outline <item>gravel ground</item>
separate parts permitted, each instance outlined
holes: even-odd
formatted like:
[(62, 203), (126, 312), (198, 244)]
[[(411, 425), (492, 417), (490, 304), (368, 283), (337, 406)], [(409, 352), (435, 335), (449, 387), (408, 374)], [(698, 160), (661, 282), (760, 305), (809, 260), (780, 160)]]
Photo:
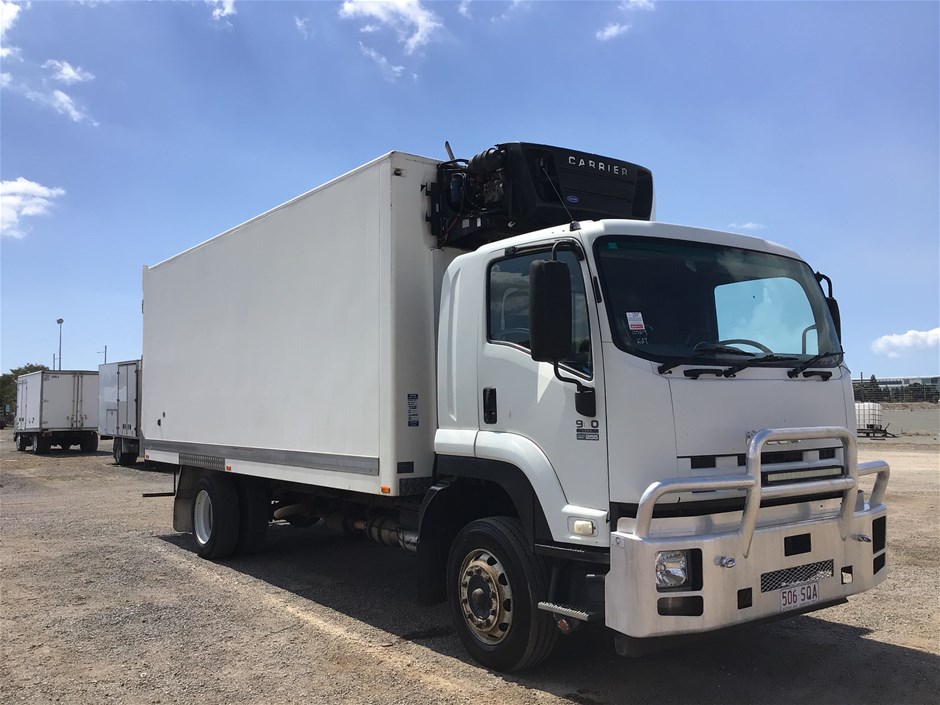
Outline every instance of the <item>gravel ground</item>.
[(893, 466), (889, 490), (889, 577), (882, 586), (841, 606), (781, 622), (735, 630), (681, 648), (634, 660), (616, 657), (610, 633), (585, 631), (565, 639), (552, 658), (528, 672), (507, 676), (491, 673), (468, 660), (453, 632), (445, 607), (419, 608), (414, 604), (414, 562), (408, 554), (313, 528), (272, 527), (266, 553), (212, 564), (195, 556), (188, 538), (171, 531), (171, 498), (142, 499), (141, 493), (171, 490), (171, 475), (112, 465), (108, 442), (94, 455), (58, 452), (42, 457), (14, 452), (9, 428), (0, 434), (0, 702), (7, 703), (368, 703), (578, 703), (582, 705), (616, 705), (628, 703), (934, 703), (940, 682), (940, 539), (938, 507), (940, 455), (935, 439), (894, 439), (860, 442), (860, 459), (884, 458)]

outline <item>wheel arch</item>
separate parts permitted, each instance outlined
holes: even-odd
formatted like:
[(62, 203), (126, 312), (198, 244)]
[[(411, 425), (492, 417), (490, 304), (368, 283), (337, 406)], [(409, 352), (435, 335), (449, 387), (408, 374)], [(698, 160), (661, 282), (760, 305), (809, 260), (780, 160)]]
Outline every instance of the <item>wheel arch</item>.
[(526, 474), (517, 466), (501, 461), (459, 456), (438, 456), (436, 460), (436, 472), (439, 482), (432, 487), (424, 498), (419, 512), (418, 573), (418, 601), (422, 604), (430, 604), (447, 599), (445, 578), (448, 552), (454, 539), (462, 527), (475, 520), (493, 516), (510, 516), (518, 518), (530, 545), (538, 541), (551, 541), (551, 533), (538, 496)]

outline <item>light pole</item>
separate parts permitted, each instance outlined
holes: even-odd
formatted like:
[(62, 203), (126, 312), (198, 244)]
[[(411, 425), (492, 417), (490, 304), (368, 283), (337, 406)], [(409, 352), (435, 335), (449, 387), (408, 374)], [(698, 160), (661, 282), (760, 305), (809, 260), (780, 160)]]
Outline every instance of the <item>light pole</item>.
[(100, 354), (103, 352), (104, 356), (104, 363), (107, 364), (107, 345), (105, 345), (103, 351), (99, 351), (97, 352)]
[(61, 352), (62, 346), (62, 326), (64, 319), (59, 317), (56, 322), (59, 326), (59, 343), (58, 364), (58, 368), (61, 372), (62, 366), (62, 362), (61, 358), (62, 356)]

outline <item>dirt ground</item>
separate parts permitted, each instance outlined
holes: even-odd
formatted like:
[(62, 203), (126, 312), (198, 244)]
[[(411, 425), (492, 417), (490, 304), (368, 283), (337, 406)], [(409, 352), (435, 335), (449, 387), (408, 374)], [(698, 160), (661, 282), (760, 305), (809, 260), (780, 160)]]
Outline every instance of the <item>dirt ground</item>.
[(548, 662), (513, 677), (492, 673), (469, 661), (454, 633), (444, 604), (430, 609), (415, 606), (414, 559), (407, 553), (313, 528), (272, 527), (266, 553), (212, 564), (197, 557), (188, 538), (171, 531), (171, 498), (143, 499), (141, 493), (171, 490), (171, 475), (112, 465), (109, 442), (94, 456), (54, 451), (44, 458), (14, 451), (9, 428), (0, 437), (0, 703), (18, 703), (363, 703), (573, 703), (592, 705), (642, 703), (935, 703), (940, 685), (940, 446), (930, 436), (859, 442), (861, 461), (884, 457), (893, 467), (888, 493), (888, 578), (882, 586), (841, 606), (784, 621), (727, 632), (684, 647), (635, 660), (615, 656), (612, 635), (602, 630), (568, 636)]

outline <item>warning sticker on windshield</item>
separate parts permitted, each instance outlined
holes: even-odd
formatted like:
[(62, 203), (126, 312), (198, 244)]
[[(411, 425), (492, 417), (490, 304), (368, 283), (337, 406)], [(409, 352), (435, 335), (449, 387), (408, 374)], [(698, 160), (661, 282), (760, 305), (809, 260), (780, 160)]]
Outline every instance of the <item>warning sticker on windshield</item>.
[(626, 314), (629, 331), (645, 331), (645, 326), (641, 312), (627, 312)]

